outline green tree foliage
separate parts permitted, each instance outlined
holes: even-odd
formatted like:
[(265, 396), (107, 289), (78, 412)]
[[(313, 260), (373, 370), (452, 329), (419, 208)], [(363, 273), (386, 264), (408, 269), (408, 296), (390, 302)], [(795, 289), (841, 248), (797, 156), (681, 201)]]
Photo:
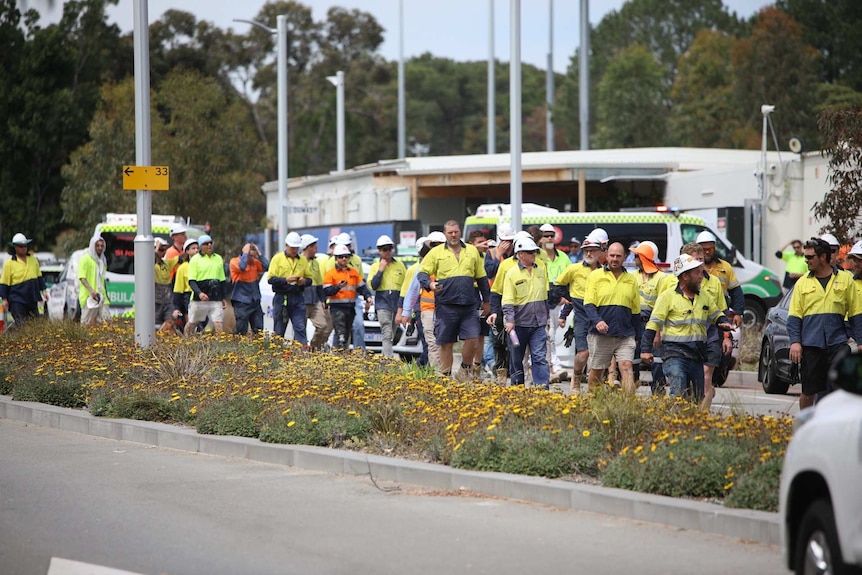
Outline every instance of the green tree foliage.
[(747, 132), (746, 147), (756, 148), (760, 146), (761, 104), (775, 105), (776, 109), (774, 120), (777, 124), (779, 137), (799, 136), (810, 145), (816, 145), (817, 139), (816, 119), (814, 113), (817, 82), (817, 68), (818, 52), (804, 42), (800, 25), (784, 12), (775, 8), (766, 8), (758, 14), (750, 37), (734, 44), (732, 62), (734, 73), (734, 103), (742, 115)]
[(733, 86), (730, 62), (732, 50), (736, 39), (722, 32), (711, 30), (702, 30), (695, 38), (690, 48), (680, 59), (678, 73), (671, 92), (671, 98), (674, 103), (669, 123), (675, 145), (697, 147), (740, 147), (738, 114), (733, 104)]
[(814, 215), (819, 220), (829, 222), (821, 231), (831, 232), (843, 243), (851, 243), (862, 234), (858, 218), (862, 210), (862, 133), (862, 105), (828, 108), (819, 115), (818, 123), (822, 140), (822, 153), (829, 158), (829, 174), (828, 179), (832, 187), (820, 202), (814, 204)]
[(803, 40), (818, 49), (823, 57), (819, 62), (819, 71), (821, 80), (830, 84), (841, 84), (857, 91), (862, 91), (862, 62), (859, 57), (862, 52), (862, 36), (858, 33), (862, 25), (862, 4), (857, 0), (777, 0), (776, 5), (803, 25)]
[(597, 117), (599, 124), (595, 143), (599, 147), (638, 147), (661, 144), (666, 137), (666, 92), (661, 68), (647, 48), (639, 45), (632, 45), (619, 53), (610, 63), (598, 87)]
[(105, 8), (113, 0), (78, 0), (66, 2), (60, 23), (43, 28), (38, 25), (38, 14), (32, 10), (22, 16), (14, 0), (0, 0), (0, 114), (0, 194), (4, 199), (0, 219), (5, 237), (20, 230), (35, 238), (39, 248), (50, 248), (62, 226), (63, 215), (58, 205), (63, 182), (59, 171), (71, 152), (86, 138), (86, 128), (95, 109), (101, 82), (122, 72), (121, 57), (128, 53), (121, 42), (118, 29), (106, 23)]
[[(244, 234), (261, 226), (264, 218), (264, 203), (260, 191), (265, 158), (247, 108), (240, 100), (225, 93), (217, 81), (195, 71), (175, 70), (169, 74), (153, 92), (151, 105), (152, 159), (154, 165), (168, 165), (171, 169), (171, 191), (153, 193), (153, 213), (181, 214), (198, 223), (209, 222), (224, 254), (235, 252), (242, 244)], [(106, 212), (134, 212), (135, 192), (122, 192), (120, 165), (134, 163), (134, 87), (132, 77), (118, 84), (105, 86), (102, 102), (90, 128), (91, 141), (73, 153), (69, 164), (63, 172), (68, 184), (63, 193), (63, 208), (69, 219), (80, 223), (77, 235), (69, 238), (68, 250), (85, 244), (93, 228)]]

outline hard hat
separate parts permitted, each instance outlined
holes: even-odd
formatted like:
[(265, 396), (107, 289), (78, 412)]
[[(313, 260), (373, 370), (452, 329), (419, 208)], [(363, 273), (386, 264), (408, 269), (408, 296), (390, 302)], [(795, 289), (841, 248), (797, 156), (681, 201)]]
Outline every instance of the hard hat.
[(539, 249), (534, 240), (530, 237), (517, 240), (516, 239), (514, 252), (516, 253), (524, 251), (529, 252), (535, 252), (539, 250)]
[(553, 225), (549, 224), (550, 223), (545, 223), (540, 226), (540, 231), (545, 232), (552, 232), (556, 233), (556, 230)]
[(304, 250), (311, 245), (318, 243), (318, 238), (310, 234), (301, 234), (301, 241), (300, 250)]
[(435, 231), (428, 234), (427, 241), (430, 243), (446, 243), (446, 235), (439, 231)]
[(576, 237), (572, 237), (570, 240), (570, 244), (576, 244), (580, 245), (581, 243), (581, 241)]
[(512, 241), (515, 235), (513, 227), (508, 223), (503, 223), (498, 226), (497, 231), (497, 237), (498, 241)]
[(157, 249), (158, 247), (159, 246), (166, 246), (170, 245), (168, 241), (161, 237), (155, 237), (154, 240), (154, 244)]
[(170, 236), (187, 232), (187, 227), (181, 224), (173, 224), (170, 229)]
[(338, 235), (334, 235), (336, 236), (332, 236), (329, 241), (329, 246), (332, 246), (336, 244), (337, 242)]
[(840, 243), (834, 235), (830, 233), (826, 233), (821, 236), (821, 239), (827, 242), (831, 247), (836, 248), (840, 247)]
[(389, 236), (384, 234), (380, 236), (377, 240), (376, 245), (378, 248), (384, 246), (394, 246), (394, 242), (392, 240)]
[(352, 239), (349, 233), (343, 232), (336, 236), (336, 244), (348, 245), (352, 244)]
[(333, 256), (347, 255), (351, 255), (350, 249), (346, 245), (342, 244), (336, 244), (333, 251)]
[(291, 232), (286, 235), (285, 241), (285, 245), (292, 248), (300, 248), (302, 244), (302, 240), (300, 234), (296, 232)]
[(516, 242), (522, 239), (533, 239), (533, 238), (529, 231), (524, 230), (517, 232), (514, 236), (513, 241)]
[(674, 260), (673, 267), (674, 275), (678, 277), (685, 272), (699, 267), (703, 265), (702, 263), (688, 254), (682, 254)]
[(657, 257), (657, 248), (653, 242), (646, 241), (641, 243), (631, 251), (640, 256), (643, 268), (646, 273), (654, 273), (658, 271), (658, 267), (654, 264)]
[(16, 233), (12, 239), (12, 244), (17, 245), (26, 245), (32, 242), (32, 239), (27, 239), (25, 235), (21, 233)]
[(848, 253), (848, 256), (852, 256), (862, 258), (862, 239), (854, 244)]
[(498, 246), (498, 242), (497, 241), (493, 239), (489, 239), (488, 241), (487, 239), (486, 246), (489, 248), (494, 248)]
[(427, 241), (427, 237), (426, 236), (422, 236), (417, 239), (417, 240), (415, 245), (417, 250), (421, 250), (424, 246), (425, 242)]
[(700, 232), (696, 238), (696, 243), (700, 244), (703, 243), (710, 243), (710, 242), (714, 243), (717, 241), (714, 234), (706, 230)]
[(587, 236), (581, 244), (581, 249), (583, 250), (589, 248), (596, 248), (600, 249), (601, 245), (599, 241), (594, 238)]
[(590, 232), (588, 236), (593, 238), (600, 244), (608, 242), (609, 238), (607, 233), (604, 229), (600, 228), (596, 228)]
[(187, 251), (190, 246), (193, 245), (198, 244), (198, 240), (196, 239), (188, 239), (184, 242), (183, 249), (185, 251)]

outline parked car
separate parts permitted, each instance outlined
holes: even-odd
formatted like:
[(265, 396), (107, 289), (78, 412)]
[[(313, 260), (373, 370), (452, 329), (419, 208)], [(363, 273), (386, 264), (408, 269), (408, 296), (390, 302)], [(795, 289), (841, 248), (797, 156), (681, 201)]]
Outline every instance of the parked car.
[(65, 319), (80, 319), (80, 313), (78, 300), (79, 286), (77, 271), (80, 260), (86, 250), (78, 250), (72, 253), (62, 271), (54, 284), (48, 288), (48, 315), (51, 320), (59, 321)]
[(862, 355), (848, 353), (831, 371), (836, 390), (812, 407), (800, 411), (796, 419), (794, 436), (788, 446), (782, 472), (779, 495), (781, 540), (787, 567), (797, 574), (842, 574), (862, 572), (862, 441)]
[(798, 383), (798, 369), (790, 360), (789, 356), (790, 346), (787, 330), (787, 320), (790, 302), (794, 290), (790, 289), (783, 297), (767, 314), (762, 335), (762, 340), (758, 366), (758, 380), (762, 385), (764, 392), (768, 394), (785, 394), (791, 385)]

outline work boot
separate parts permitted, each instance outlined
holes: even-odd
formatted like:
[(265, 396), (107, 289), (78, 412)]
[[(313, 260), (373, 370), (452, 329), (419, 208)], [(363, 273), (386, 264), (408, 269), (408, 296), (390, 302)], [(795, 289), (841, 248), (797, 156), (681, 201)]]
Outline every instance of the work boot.
[(504, 386), (507, 384), (508, 374), (507, 369), (503, 368), (496, 369), (496, 381), (498, 385)]
[(581, 377), (578, 375), (571, 377), (570, 388), (570, 395), (581, 395)]

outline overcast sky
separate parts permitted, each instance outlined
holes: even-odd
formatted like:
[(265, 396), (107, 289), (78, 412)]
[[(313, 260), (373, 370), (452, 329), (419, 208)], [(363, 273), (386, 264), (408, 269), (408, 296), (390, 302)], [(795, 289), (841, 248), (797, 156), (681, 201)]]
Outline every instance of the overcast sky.
[[(488, 31), (491, 0), (404, 0), (404, 54), (406, 58), (429, 52), (436, 56), (462, 61), (487, 59), (489, 50)], [(176, 9), (194, 13), (197, 18), (214, 22), (220, 28), (232, 28), (241, 33), (247, 25), (231, 22), (235, 18), (253, 19), (266, 0), (148, 0), (149, 21), (157, 20), (166, 10)], [(315, 20), (323, 21), (330, 6), (361, 9), (374, 15), (385, 30), (381, 53), (386, 59), (395, 60), (399, 55), (398, 14), (399, 0), (343, 0), (336, 2), (321, 0), (300, 0), (312, 8)], [(521, 31), (522, 60), (545, 69), (549, 48), (549, 7), (552, 0), (521, 0)], [(553, 0), (554, 20), (554, 70), (564, 73), (579, 42), (579, 0)], [(509, 61), (510, 0), (494, 0), (495, 20), (495, 53), (498, 60)], [(109, 19), (125, 31), (133, 30), (133, 0), (120, 0), (119, 6), (109, 8)], [(729, 9), (747, 18), (763, 7), (773, 3), (769, 0), (723, 0)], [(589, 20), (594, 27), (608, 11), (620, 9), (626, 0), (591, 0)], [(48, 19), (55, 20), (61, 12), (60, 1)], [(44, 12), (44, 2), (31, 1), (30, 5)]]

